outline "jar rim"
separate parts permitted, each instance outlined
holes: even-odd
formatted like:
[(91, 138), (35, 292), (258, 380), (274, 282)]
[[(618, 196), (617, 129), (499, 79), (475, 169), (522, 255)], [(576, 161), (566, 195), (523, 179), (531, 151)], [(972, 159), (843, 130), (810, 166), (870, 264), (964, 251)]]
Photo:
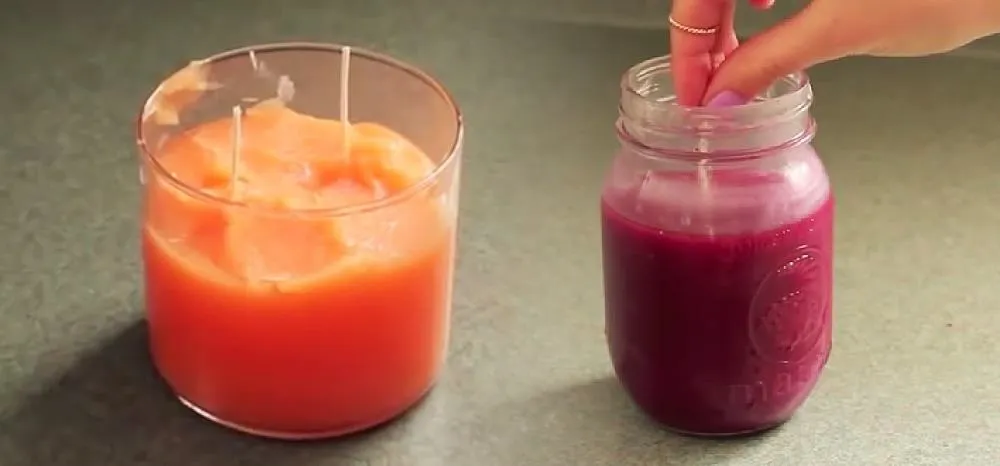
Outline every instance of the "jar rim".
[(668, 153), (672, 156), (702, 161), (709, 155), (714, 160), (731, 160), (753, 157), (781, 147), (789, 147), (811, 140), (815, 132), (815, 124), (809, 112), (814, 97), (808, 76), (800, 71), (780, 77), (764, 92), (745, 104), (719, 107), (680, 105), (675, 92), (669, 54), (648, 59), (630, 67), (621, 80), (618, 129), (621, 140), (637, 147), (644, 147), (661, 156)]
[(810, 79), (804, 71), (798, 71), (782, 76), (769, 86), (767, 93), (779, 88), (782, 93), (764, 98), (755, 98), (743, 104), (723, 107), (689, 106), (679, 104), (671, 88), (669, 98), (652, 100), (641, 87), (642, 81), (657, 73), (672, 75), (671, 54), (646, 59), (632, 66), (625, 72), (620, 83), (623, 94), (643, 100), (644, 104), (660, 111), (674, 110), (696, 119), (726, 116), (734, 119), (779, 117), (784, 114), (797, 112), (808, 108), (812, 101), (812, 89)]

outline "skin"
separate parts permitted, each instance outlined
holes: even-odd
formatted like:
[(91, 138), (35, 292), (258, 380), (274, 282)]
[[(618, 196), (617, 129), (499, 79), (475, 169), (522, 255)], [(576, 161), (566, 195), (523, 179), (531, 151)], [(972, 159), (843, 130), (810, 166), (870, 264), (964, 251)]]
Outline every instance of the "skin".
[[(719, 27), (715, 35), (696, 35), (670, 28), (672, 63), (678, 100), (683, 106), (704, 104), (723, 91), (748, 97), (757, 94), (780, 76), (821, 63), (852, 55), (885, 56), (889, 57), (930, 55), (949, 51), (982, 37), (1000, 32), (1000, 0), (813, 0), (799, 12), (742, 44), (738, 44), (732, 27), (736, 0), (674, 0), (671, 13), (674, 19), (685, 25), (701, 28)], [(750, 0), (751, 7), (769, 9), (775, 0)]]
[[(694, 35), (670, 27), (671, 61), (679, 102), (683, 105), (693, 106), (701, 103), (713, 71), (738, 47), (738, 41), (734, 30), (735, 0), (674, 0), (671, 15), (681, 24), (698, 28), (719, 27), (716, 35)], [(750, 5), (759, 9), (769, 9), (775, 0), (749, 0)]]

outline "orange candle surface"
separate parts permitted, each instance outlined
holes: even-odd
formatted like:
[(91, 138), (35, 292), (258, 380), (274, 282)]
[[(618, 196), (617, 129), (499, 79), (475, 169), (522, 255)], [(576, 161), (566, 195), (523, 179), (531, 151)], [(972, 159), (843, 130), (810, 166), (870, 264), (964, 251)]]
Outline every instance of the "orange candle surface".
[[(157, 151), (156, 160), (175, 180), (162, 175), (147, 178), (143, 239), (148, 315), (153, 356), (159, 371), (179, 396), (207, 415), (245, 430), (306, 437), (352, 432), (387, 421), (417, 402), (433, 384), (445, 356), (454, 256), (455, 215), (449, 187), (413, 187), (430, 176), (436, 164), (400, 134), (371, 122), (348, 125), (297, 113), (276, 102), (265, 102), (249, 109), (242, 119), (242, 145), (234, 171), (230, 118), (206, 123), (172, 137)], [(383, 199), (383, 204), (342, 214), (306, 212), (355, 206)]]

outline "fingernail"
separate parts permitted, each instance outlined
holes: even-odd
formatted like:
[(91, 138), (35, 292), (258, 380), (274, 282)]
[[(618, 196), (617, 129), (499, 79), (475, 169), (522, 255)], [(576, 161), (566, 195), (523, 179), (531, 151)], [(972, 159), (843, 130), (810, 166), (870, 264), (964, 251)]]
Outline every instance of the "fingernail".
[(722, 91), (714, 96), (706, 105), (708, 107), (725, 107), (745, 104), (749, 101), (744, 97), (732, 91)]

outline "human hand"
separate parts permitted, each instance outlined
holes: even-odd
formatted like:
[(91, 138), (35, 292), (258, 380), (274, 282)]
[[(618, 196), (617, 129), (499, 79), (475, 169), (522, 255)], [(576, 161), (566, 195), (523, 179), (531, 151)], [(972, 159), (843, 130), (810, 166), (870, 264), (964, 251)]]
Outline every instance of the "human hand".
[[(890, 56), (921, 56), (949, 51), (980, 38), (1000, 31), (1000, 0), (814, 0), (795, 15), (756, 36), (725, 54), (725, 61), (717, 66), (700, 98), (702, 103), (710, 101), (723, 92), (746, 98), (757, 94), (781, 76), (824, 62), (851, 55)], [(678, 87), (678, 93), (685, 93), (683, 102), (692, 102), (699, 90), (689, 82), (697, 77), (688, 64), (676, 71), (687, 75), (678, 79), (686, 88)], [(675, 0), (674, 9), (677, 15), (691, 15), (692, 10), (705, 11), (710, 7), (694, 5), (715, 2), (720, 0)], [(689, 54), (691, 37), (673, 47), (674, 53)], [(700, 12), (701, 16), (674, 16), (679, 22), (704, 20), (708, 15)]]
[[(671, 66), (677, 96), (680, 104), (690, 106), (698, 105), (702, 100), (713, 72), (727, 56), (737, 48), (738, 43), (734, 28), (735, 0), (674, 0), (670, 17), (680, 25), (707, 30), (715, 29), (714, 33), (693, 33), (675, 25), (670, 28)], [(759, 9), (769, 9), (775, 0), (748, 0), (752, 6)]]

